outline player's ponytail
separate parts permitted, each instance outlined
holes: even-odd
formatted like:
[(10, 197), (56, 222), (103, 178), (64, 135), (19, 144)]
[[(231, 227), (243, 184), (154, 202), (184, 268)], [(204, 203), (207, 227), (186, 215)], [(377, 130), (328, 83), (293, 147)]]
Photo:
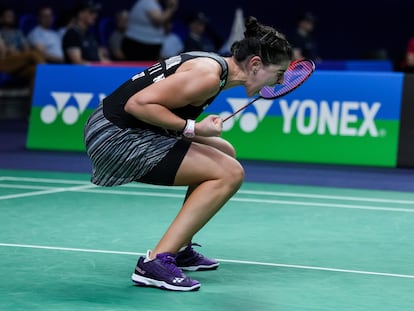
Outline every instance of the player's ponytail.
[(234, 56), (237, 61), (242, 62), (251, 56), (257, 55), (261, 57), (262, 61), (265, 65), (270, 64), (277, 64), (286, 59), (291, 60), (292, 58), (292, 49), (289, 43), (283, 34), (279, 32), (272, 27), (260, 24), (255, 17), (248, 17), (245, 21), (245, 27), (246, 29), (244, 33), (245, 38), (239, 41), (234, 42), (231, 48), (232, 55)]

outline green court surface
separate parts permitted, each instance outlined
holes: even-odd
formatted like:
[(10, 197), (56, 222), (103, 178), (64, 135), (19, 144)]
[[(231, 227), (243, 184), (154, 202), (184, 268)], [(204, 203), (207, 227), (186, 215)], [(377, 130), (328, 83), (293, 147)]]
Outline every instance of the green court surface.
[(174, 292), (134, 286), (130, 280), (137, 258), (156, 243), (179, 209), (185, 192), (184, 188), (158, 187), (141, 184), (131, 184), (114, 188), (98, 188), (89, 183), (89, 175), (79, 174), (26, 171), (0, 170), (0, 310), (181, 310), (288, 310), (348, 310), (403, 311), (414, 310), (414, 193), (251, 183), (246, 183), (234, 197), (199, 233), (193, 241), (204, 245), (199, 251), (208, 256), (218, 258), (222, 263), (217, 271), (189, 272), (191, 277), (200, 281), (203, 287), (197, 292)]

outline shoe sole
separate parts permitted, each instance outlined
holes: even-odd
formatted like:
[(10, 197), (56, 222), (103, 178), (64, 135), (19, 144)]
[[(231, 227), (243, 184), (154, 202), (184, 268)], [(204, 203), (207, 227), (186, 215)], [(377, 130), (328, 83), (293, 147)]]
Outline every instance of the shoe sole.
[(202, 271), (215, 270), (219, 267), (219, 263), (211, 265), (203, 265), (193, 266), (177, 267), (180, 268), (181, 270), (190, 271)]
[(165, 281), (161, 281), (148, 278), (133, 273), (131, 277), (131, 279), (136, 285), (141, 286), (147, 286), (170, 290), (173, 291), (194, 291), (198, 290), (201, 286), (201, 284), (197, 284), (190, 287), (179, 286), (175, 286), (167, 283)]

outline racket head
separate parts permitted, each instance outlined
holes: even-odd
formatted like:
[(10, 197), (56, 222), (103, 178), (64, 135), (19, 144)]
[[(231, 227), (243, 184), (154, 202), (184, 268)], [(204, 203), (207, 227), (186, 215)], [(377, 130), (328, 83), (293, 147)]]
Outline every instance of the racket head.
[(288, 68), (284, 74), (284, 79), (283, 83), (273, 86), (266, 86), (261, 89), (259, 93), (262, 98), (267, 99), (274, 99), (285, 95), (291, 92), (297, 88), (301, 85), (311, 76), (315, 69), (315, 65), (313, 61), (308, 59), (302, 59), (291, 62)]

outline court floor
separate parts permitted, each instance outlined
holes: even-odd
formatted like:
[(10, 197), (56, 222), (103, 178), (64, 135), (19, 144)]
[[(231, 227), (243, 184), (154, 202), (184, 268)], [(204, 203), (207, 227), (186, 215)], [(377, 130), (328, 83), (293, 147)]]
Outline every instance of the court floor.
[(246, 182), (240, 190), (212, 220), (199, 233), (194, 241), (203, 245), (200, 250), (203, 254), (220, 259), (221, 265), (217, 271), (187, 273), (202, 283), (200, 291), (180, 293), (133, 286), (130, 279), (137, 258), (156, 243), (178, 210), (185, 192), (184, 188), (158, 187), (140, 184), (132, 184), (114, 188), (98, 188), (89, 183), (89, 175), (84, 174), (32, 171), (0, 170), (0, 310), (221, 310), (327, 310), (332, 311), (351, 310), (402, 311), (414, 309), (414, 193), (406, 192), (363, 190)]

